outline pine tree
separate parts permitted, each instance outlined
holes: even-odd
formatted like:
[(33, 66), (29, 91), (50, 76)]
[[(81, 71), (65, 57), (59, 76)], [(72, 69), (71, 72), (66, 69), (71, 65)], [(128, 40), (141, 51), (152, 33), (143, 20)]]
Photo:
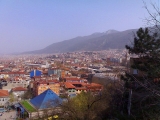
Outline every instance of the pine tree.
[(149, 32), (148, 28), (142, 29), (144, 28), (140, 28), (135, 36), (133, 45), (131, 46), (126, 45), (126, 49), (128, 50), (131, 55), (136, 55), (138, 58), (138, 60), (135, 59), (131, 67), (135, 69), (137, 69), (145, 73), (146, 76), (149, 77), (153, 78), (158, 77), (160, 76), (160, 38), (157, 33), (152, 33), (151, 31)]
[[(131, 69), (136, 69), (141, 72), (141, 75), (133, 75), (133, 74), (129, 72), (124, 76), (122, 76), (122, 78), (125, 82), (125, 88), (123, 100), (124, 102), (123, 107), (123, 111), (129, 115), (131, 114), (136, 116), (136, 119), (149, 119), (154, 117), (156, 119), (160, 119), (160, 87), (160, 83), (158, 80), (160, 77), (160, 38), (158, 34), (158, 33), (151, 31), (150, 32), (148, 28), (142, 29), (144, 28), (140, 28), (135, 35), (133, 44), (130, 46), (126, 45), (126, 48), (131, 55), (135, 57), (136, 58), (132, 59)], [(131, 94), (132, 92), (133, 90), (133, 94)], [(157, 82), (154, 81), (157, 80)]]

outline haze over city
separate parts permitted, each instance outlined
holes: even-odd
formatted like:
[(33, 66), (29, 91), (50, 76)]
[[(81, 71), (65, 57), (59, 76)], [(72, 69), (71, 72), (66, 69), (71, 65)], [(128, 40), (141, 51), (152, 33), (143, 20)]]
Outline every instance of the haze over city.
[(160, 120), (160, 7), (159, 0), (0, 0), (0, 120), (82, 120)]
[[(144, 22), (145, 17), (148, 17), (148, 14), (144, 7), (144, 4), (142, 0), (136, 0), (131, 1), (127, 0), (123, 0), (119, 1), (115, 0), (80, 0), (47, 0), (16, 0), (12, 1), (6, 0), (0, 0), (0, 52), (4, 54), (9, 53), (22, 52), (36, 50), (44, 48), (53, 43), (73, 38), (79, 36), (84, 36), (89, 35), (96, 32), (104, 32), (111, 29), (122, 31), (129, 29), (136, 29), (140, 27), (145, 27), (146, 25), (145, 20)], [(145, 0), (146, 4), (150, 7), (151, 6), (150, 2), (154, 3), (155, 1)]]

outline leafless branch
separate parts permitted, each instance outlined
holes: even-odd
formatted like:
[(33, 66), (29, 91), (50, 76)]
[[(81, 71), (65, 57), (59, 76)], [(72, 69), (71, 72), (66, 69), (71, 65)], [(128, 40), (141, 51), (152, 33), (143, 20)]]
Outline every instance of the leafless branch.
[(144, 7), (149, 15), (149, 18), (144, 19), (148, 22), (146, 23), (156, 27), (159, 31), (160, 29), (158, 26), (160, 24), (160, 20), (158, 20), (158, 17), (160, 17), (160, 13), (159, 9), (155, 4), (151, 3), (152, 6), (155, 11), (155, 13), (151, 13), (151, 9), (150, 11), (149, 9), (144, 1), (143, 0)]

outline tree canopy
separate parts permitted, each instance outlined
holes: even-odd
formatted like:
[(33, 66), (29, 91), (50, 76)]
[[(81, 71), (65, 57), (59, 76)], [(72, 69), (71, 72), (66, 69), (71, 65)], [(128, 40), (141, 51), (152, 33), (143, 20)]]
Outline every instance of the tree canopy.
[(61, 107), (63, 112), (61, 116), (65, 116), (65, 119), (74, 120), (100, 120), (107, 119), (111, 117), (115, 117), (114, 114), (115, 113), (119, 110), (119, 105), (121, 101), (122, 91), (121, 92), (122, 87), (119, 81), (118, 81), (114, 83), (108, 83), (106, 86), (105, 85), (103, 90), (97, 94), (90, 92), (82, 92), (75, 97), (71, 98), (67, 98), (69, 99), (64, 103), (63, 103)]
[[(122, 76), (122, 78), (125, 82), (126, 83), (123, 100), (124, 100), (124, 110), (131, 111), (126, 113), (135, 117), (133, 118), (140, 119), (152, 119), (152, 120), (156, 119), (160, 119), (160, 82), (158, 81), (160, 78), (160, 37), (158, 33), (148, 28), (142, 29), (144, 28), (140, 28), (135, 35), (133, 44), (130, 46), (126, 45), (126, 49), (127, 49), (129, 53), (133, 58), (131, 58), (130, 65), (131, 69), (137, 69), (139, 72), (135, 75), (131, 72), (128, 71), (125, 76)], [(155, 83), (155, 79), (159, 79), (156, 81)]]
[(137, 32), (135, 36), (134, 41), (132, 45), (133, 46), (130, 46), (126, 45), (126, 49), (128, 50), (131, 55), (135, 55), (140, 60), (134, 60), (132, 65), (131, 67), (139, 70), (145, 72), (145, 76), (146, 75), (150, 77), (158, 77), (160, 76), (159, 72), (160, 74), (160, 38), (158, 34), (152, 30), (152, 31), (147, 28), (143, 29), (144, 28), (140, 28)]

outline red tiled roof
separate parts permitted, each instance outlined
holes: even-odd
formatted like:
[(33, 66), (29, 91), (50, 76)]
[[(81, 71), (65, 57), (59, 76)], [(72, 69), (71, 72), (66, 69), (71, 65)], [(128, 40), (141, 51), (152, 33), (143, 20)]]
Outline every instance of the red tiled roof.
[(16, 87), (11, 90), (13, 91), (27, 91), (27, 89), (22, 87)]
[(102, 85), (95, 83), (90, 83), (92, 84), (88, 84), (85, 86), (89, 89), (102, 89), (104, 87)]
[(0, 90), (0, 97), (5, 97), (9, 96), (9, 94), (7, 90)]
[(68, 83), (75, 84), (81, 84), (82, 86), (82, 83), (81, 82), (73, 81), (75, 82), (70, 82)]
[(65, 88), (74, 88), (76, 87), (69, 82), (65, 82), (64, 85), (65, 83)]
[(67, 80), (81, 80), (78, 78), (65, 78), (67, 82)]
[(99, 87), (103, 87), (101, 86), (103, 85), (95, 83), (91, 83), (91, 86)]
[(76, 90), (87, 90), (87, 88), (83, 87), (76, 87)]

